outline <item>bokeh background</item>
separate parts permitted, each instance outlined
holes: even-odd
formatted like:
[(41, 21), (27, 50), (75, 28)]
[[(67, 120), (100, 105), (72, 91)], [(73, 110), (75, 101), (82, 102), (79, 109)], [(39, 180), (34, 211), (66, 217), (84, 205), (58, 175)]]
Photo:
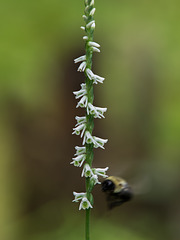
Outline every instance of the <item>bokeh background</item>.
[[(71, 134), (75, 123), (75, 116), (84, 114), (83, 109), (75, 109), (77, 103), (71, 91), (78, 90), (80, 83), (84, 81), (83, 74), (77, 72), (73, 60), (84, 53), (83, 31), (79, 27), (84, 24), (82, 17), (84, 6), (83, 1), (41, 0), (37, 1), (9, 0), (0, 0), (0, 19), (0, 145), (0, 240), (69, 240), (84, 239), (84, 211), (78, 211), (78, 204), (72, 203), (72, 191), (85, 191), (84, 180), (80, 178), (81, 170), (69, 164), (74, 153), (74, 146), (81, 144), (80, 138)], [(105, 120), (96, 120), (94, 134), (109, 139), (105, 152), (98, 148), (95, 152), (94, 167), (110, 167), (109, 174), (124, 177), (133, 187), (136, 194), (134, 200), (109, 212), (106, 206), (105, 198), (98, 185), (94, 190), (95, 203), (91, 218), (91, 236), (93, 240), (105, 239), (144, 240), (180, 240), (180, 234), (180, 128), (180, 96), (179, 92), (180, 82), (180, 16), (179, 12), (180, 4), (179, 0), (118, 0), (100, 0), (95, 3), (97, 10), (95, 14), (96, 23), (95, 40), (101, 44), (101, 54), (94, 54), (93, 71), (106, 78), (104, 85), (95, 85), (95, 105), (109, 108)]]

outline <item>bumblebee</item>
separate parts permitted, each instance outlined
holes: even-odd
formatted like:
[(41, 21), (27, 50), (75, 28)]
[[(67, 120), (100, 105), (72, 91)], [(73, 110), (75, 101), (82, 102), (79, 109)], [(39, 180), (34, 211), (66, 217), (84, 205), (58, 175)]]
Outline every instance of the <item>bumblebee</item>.
[(108, 205), (108, 208), (111, 209), (124, 203), (132, 199), (133, 195), (133, 192), (131, 188), (127, 182), (123, 179), (118, 177), (112, 176), (111, 176), (107, 178), (102, 182), (102, 191), (105, 192)]

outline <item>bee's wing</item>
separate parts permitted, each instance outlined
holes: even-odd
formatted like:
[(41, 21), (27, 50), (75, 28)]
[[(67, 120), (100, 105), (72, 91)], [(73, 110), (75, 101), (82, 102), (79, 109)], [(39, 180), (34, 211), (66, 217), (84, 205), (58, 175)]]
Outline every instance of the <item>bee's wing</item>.
[(108, 208), (110, 210), (117, 206), (119, 206), (123, 204), (125, 202), (127, 202), (123, 199), (121, 199), (121, 197), (119, 195), (115, 194), (107, 194), (106, 197)]
[(131, 184), (133, 190), (135, 195), (141, 195), (146, 194), (151, 191), (152, 186), (150, 178), (146, 176), (142, 177), (141, 175), (141, 178), (137, 179), (134, 179), (134, 181), (131, 181), (135, 184)]
[(117, 206), (119, 206), (123, 204), (125, 202), (121, 200), (118, 200), (113, 202), (108, 202), (108, 209), (110, 210)]

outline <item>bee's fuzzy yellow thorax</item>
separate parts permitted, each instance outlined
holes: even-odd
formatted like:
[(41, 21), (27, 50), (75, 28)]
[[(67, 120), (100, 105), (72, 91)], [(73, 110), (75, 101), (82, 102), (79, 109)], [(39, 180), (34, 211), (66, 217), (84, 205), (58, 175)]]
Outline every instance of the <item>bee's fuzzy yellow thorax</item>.
[(127, 182), (123, 179), (118, 177), (112, 176), (111, 176), (107, 178), (107, 180), (111, 180), (115, 185), (115, 188), (114, 193), (117, 193), (121, 191), (127, 184)]

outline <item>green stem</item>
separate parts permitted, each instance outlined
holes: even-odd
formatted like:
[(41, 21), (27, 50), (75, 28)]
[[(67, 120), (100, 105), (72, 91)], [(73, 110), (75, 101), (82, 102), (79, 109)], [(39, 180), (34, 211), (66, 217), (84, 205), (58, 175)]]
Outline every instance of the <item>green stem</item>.
[(88, 209), (86, 209), (86, 219), (85, 232), (86, 240), (89, 240), (90, 238), (90, 233), (89, 235), (90, 230), (89, 232), (90, 228), (89, 230), (90, 226), (90, 223), (89, 225), (90, 219), (90, 208)]
[[(89, 41), (93, 41), (93, 36), (94, 30), (92, 29), (87, 29), (86, 27), (86, 31), (88, 38), (88, 40), (85, 45), (86, 55), (86, 61), (87, 65), (86, 67), (90, 69), (92, 68), (92, 58), (93, 52), (91, 48), (88, 44)], [(91, 81), (85, 73), (86, 77), (86, 83), (88, 102), (92, 104), (93, 104), (94, 97), (93, 88), (93, 84), (92, 79)], [(90, 166), (91, 168), (94, 155), (94, 154), (93, 150), (94, 146), (93, 144), (86, 144), (86, 161)], [(88, 209), (86, 209), (86, 215), (85, 232), (86, 240), (90, 240), (90, 208)], [(88, 132), (89, 131), (92, 135), (92, 133), (94, 126), (94, 116), (90, 114), (88, 115), (86, 112), (87, 123), (86, 127)], [(90, 186), (90, 177), (86, 178), (86, 186), (87, 198), (91, 203), (92, 205), (92, 197), (91, 193), (92, 189), (92, 186)], [(93, 7), (92, 5), (91, 7), (87, 8), (89, 9), (85, 13), (88, 19), (88, 22), (94, 20), (93, 16), (89, 16), (91, 15), (89, 14)], [(90, 4), (91, 0), (85, 0), (85, 7)]]
[[(84, 239), (89, 240), (90, 238), (90, 208), (88, 209), (86, 209), (86, 216), (85, 231), (85, 236), (86, 238)], [(88, 200), (90, 197), (90, 192), (87, 190), (89, 190), (89, 186), (90, 180), (89, 178), (86, 178), (86, 182), (87, 196)]]

